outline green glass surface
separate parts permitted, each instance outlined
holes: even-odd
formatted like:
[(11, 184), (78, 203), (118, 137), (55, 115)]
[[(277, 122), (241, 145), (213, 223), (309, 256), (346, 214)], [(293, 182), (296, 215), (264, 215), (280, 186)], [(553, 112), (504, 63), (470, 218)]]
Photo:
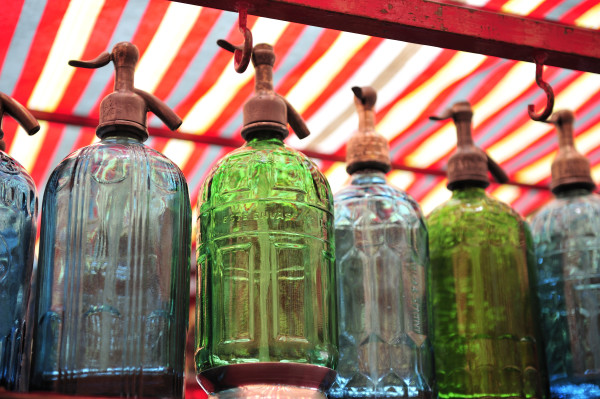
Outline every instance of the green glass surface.
[(337, 340), (333, 219), (333, 201), (327, 181), (312, 162), (302, 154), (287, 147), (269, 132), (256, 134), (250, 141), (221, 160), (206, 179), (199, 197), (197, 250), (199, 271), (197, 304), (196, 363), (198, 372), (217, 366), (257, 362), (294, 362), (333, 367), (337, 360)]
[(439, 398), (547, 398), (547, 381), (537, 316), (537, 306), (532, 285), (534, 281), (532, 241), (528, 227), (516, 212), (506, 205), (488, 196), (483, 188), (469, 187), (455, 190), (451, 199), (433, 211), (428, 218), (431, 265), (429, 276), (433, 327), (432, 334)]

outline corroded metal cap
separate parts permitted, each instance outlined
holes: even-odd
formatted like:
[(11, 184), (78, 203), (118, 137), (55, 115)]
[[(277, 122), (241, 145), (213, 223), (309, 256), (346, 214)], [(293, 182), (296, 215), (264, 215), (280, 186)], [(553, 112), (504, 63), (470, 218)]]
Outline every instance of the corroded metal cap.
[(39, 131), (40, 125), (30, 112), (18, 102), (9, 96), (1, 92), (0, 93), (0, 151), (6, 151), (6, 145), (3, 139), (4, 133), (1, 128), (4, 113), (6, 113), (13, 117), (23, 128), (29, 135), (32, 135)]
[(114, 64), (115, 72), (114, 92), (106, 96), (102, 101), (100, 107), (99, 125), (96, 130), (97, 137), (101, 138), (112, 132), (127, 132), (136, 136), (143, 140), (147, 139), (148, 135), (146, 127), (146, 116), (148, 111), (152, 111), (173, 131), (183, 123), (180, 118), (165, 104), (159, 99), (150, 93), (134, 88), (134, 74), (136, 65), (139, 58), (139, 51), (134, 44), (127, 42), (120, 42), (115, 45), (111, 53), (103, 53), (93, 60), (89, 61), (70, 60), (68, 65), (84, 68), (97, 68), (107, 65), (111, 60)]
[(556, 126), (559, 142), (559, 149), (557, 155), (552, 164), (551, 169), (552, 178), (550, 186), (552, 191), (556, 193), (566, 186), (570, 186), (575, 185), (591, 189), (596, 188), (591, 176), (589, 160), (577, 151), (574, 145), (573, 133), (574, 115), (570, 110), (562, 110), (554, 113), (549, 121)]
[(495, 179), (501, 183), (508, 181), (508, 177), (502, 169), (482, 150), (475, 145), (472, 138), (471, 127), (473, 113), (469, 102), (458, 102), (448, 109), (439, 117), (435, 116), (429, 118), (433, 120), (443, 120), (452, 118), (456, 126), (457, 134), (457, 148), (454, 154), (449, 158), (448, 163), (447, 177), (448, 181), (447, 185), (448, 189), (452, 190), (462, 183), (471, 183), (477, 186), (483, 187), (487, 187), (489, 183), (488, 171), (491, 172)]
[(389, 151), (389, 146), (387, 140), (375, 131), (375, 117), (374, 106), (376, 102), (377, 95), (374, 89), (370, 87), (353, 87), (352, 90), (355, 95), (354, 100), (359, 119), (359, 129), (351, 138), (347, 144), (346, 151), (346, 171), (351, 174), (359, 170), (370, 169), (382, 170), (385, 174), (391, 169), (391, 165)]
[[(243, 106), (243, 126), (240, 134), (245, 140), (249, 140), (253, 132), (262, 131), (268, 131), (283, 139), (290, 133), (287, 128), (288, 122), (300, 139), (307, 137), (310, 133), (306, 125), (299, 114), (285, 98), (274, 91), (273, 86), (273, 69), (275, 58), (273, 47), (268, 44), (262, 43), (254, 46), (251, 59), (255, 70), (255, 94)], [(233, 52), (236, 47), (223, 40), (219, 40), (218, 45), (227, 50)]]

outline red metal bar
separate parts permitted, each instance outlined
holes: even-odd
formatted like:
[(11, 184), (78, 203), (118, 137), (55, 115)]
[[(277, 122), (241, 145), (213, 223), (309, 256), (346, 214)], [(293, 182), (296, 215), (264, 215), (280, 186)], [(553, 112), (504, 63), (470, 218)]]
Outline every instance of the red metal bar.
[[(244, 140), (219, 137), (217, 132), (210, 132), (200, 135), (190, 133), (174, 132), (164, 128), (157, 128), (149, 127), (148, 130), (151, 136), (166, 138), (183, 140), (210, 145), (217, 145), (232, 148), (237, 148), (244, 144)], [(95, 128), (99, 123), (98, 119), (74, 115), (40, 111), (36, 110), (29, 110), (36, 119), (56, 123)], [(446, 177), (446, 171), (434, 168), (417, 168), (392, 162), (392, 169), (407, 171), (420, 174)], [(336, 162), (345, 162), (345, 156), (341, 155), (324, 153), (308, 150), (302, 150), (303, 153), (309, 157), (322, 160)], [(506, 184), (525, 188), (541, 190), (549, 190), (549, 186), (542, 184), (529, 184), (510, 180)]]
[[(546, 65), (591, 72), (600, 73), (600, 31), (575, 27), (558, 23), (489, 11), (452, 3), (426, 0), (246, 0), (248, 14), (334, 29), (446, 48), (523, 61), (533, 62), (536, 54), (543, 50), (547, 55)], [(175, 0), (181, 2), (236, 12), (239, 0)]]

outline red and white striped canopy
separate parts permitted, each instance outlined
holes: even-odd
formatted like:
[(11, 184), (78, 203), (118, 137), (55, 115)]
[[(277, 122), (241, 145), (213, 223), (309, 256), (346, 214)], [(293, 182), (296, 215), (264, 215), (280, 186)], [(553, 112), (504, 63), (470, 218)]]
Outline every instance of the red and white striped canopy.
[[(543, 108), (546, 95), (534, 84), (535, 68), (532, 64), (250, 16), (247, 20), (255, 41), (273, 44), (278, 58), (274, 69), (275, 89), (289, 100), (304, 118), (313, 134), (302, 142), (293, 136), (286, 140), (292, 147), (326, 155), (344, 153), (347, 140), (357, 126), (351, 87), (371, 85), (378, 91), (377, 130), (390, 140), (393, 161), (396, 165), (424, 169), (427, 173), (414, 173), (399, 169), (390, 172), (391, 181), (417, 198), (426, 213), (450, 196), (440, 175), (456, 143), (453, 122), (430, 122), (427, 116), (440, 113), (456, 101), (467, 100), (474, 106), (474, 140), (502, 165), (514, 182), (539, 185), (539, 189), (515, 185), (491, 186), (490, 191), (526, 216), (552, 197), (546, 187), (549, 181), (550, 165), (558, 146), (553, 126), (529, 120), (526, 104), (533, 103)], [(253, 92), (253, 70), (238, 75), (233, 68), (232, 55), (216, 46), (216, 40), (223, 37), (236, 44), (243, 41), (237, 29), (237, 14), (164, 0), (13, 0), (3, 3), (0, 46), (0, 89), (32, 110), (96, 118), (101, 99), (113, 89), (113, 67), (90, 70), (68, 67), (68, 59), (91, 59), (121, 41), (132, 41), (141, 51), (135, 79), (136, 87), (156, 94), (184, 119), (180, 132), (231, 139), (239, 137), (242, 105)], [(93, 128), (43, 121), (40, 133), (30, 138), (8, 117), (3, 127), (9, 153), (28, 169), (41, 192), (53, 168), (71, 152), (96, 140)], [(600, 75), (546, 66), (544, 76), (556, 91), (556, 109), (570, 108), (576, 115), (576, 146), (591, 160), (595, 181), (600, 180)], [(600, 5), (594, 0), (471, 0), (464, 3), (497, 11), (547, 19), (594, 29), (600, 28)], [(201, 184), (211, 166), (233, 148), (174, 139), (150, 138), (147, 143), (176, 162), (186, 174), (194, 204)], [(336, 191), (348, 180), (342, 163), (315, 158)], [(158, 118), (150, 117), (150, 126), (162, 126)]]

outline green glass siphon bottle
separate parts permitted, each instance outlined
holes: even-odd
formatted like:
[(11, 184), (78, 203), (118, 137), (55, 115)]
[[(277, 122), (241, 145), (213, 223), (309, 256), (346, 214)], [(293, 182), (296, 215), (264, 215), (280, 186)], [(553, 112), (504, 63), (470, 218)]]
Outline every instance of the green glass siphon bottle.
[(288, 135), (287, 121), (301, 139), (310, 134), (300, 117), (287, 101), (273, 91), (272, 76), (275, 55), (270, 45), (259, 44), (253, 48), (252, 59), (256, 75), (255, 85), (256, 93), (244, 106), (244, 124), (241, 134), (247, 143), (222, 159), (209, 174), (202, 187), (198, 203), (197, 253), (199, 276), (197, 294), (196, 327), (196, 364), (199, 383), (208, 392), (218, 392), (234, 387), (262, 384), (324, 388), (333, 381), (335, 373), (331, 370), (337, 363), (337, 340), (333, 219), (333, 201), (328, 183), (320, 171), (306, 156), (286, 146), (282, 140)]
[(468, 102), (455, 103), (440, 119), (453, 118), (458, 132), (457, 151), (448, 160), (448, 187), (452, 192), (452, 198), (434, 210), (428, 217), (431, 266), (428, 279), (432, 318), (432, 336), (438, 392), (440, 398), (548, 398), (547, 381), (534, 287), (533, 243), (528, 226), (512, 208), (486, 194), (485, 189), (489, 184), (488, 169), (499, 182), (508, 180), (503, 171), (480, 149), (474, 145), (471, 135), (472, 110)]
[(376, 92), (370, 87), (353, 87), (360, 128), (348, 142), (346, 149), (347, 171), (351, 176), (351, 183), (335, 194), (336, 269), (338, 280), (339, 348), (340, 354), (337, 379), (328, 393), (330, 398), (417, 398), (422, 399), (434, 397), (433, 386), (433, 359), (428, 324), (425, 275), (429, 264), (427, 230), (420, 207), (411, 196), (387, 183), (385, 174), (391, 169), (388, 141), (375, 131), (375, 111)]
[(593, 192), (595, 185), (591, 177), (589, 161), (575, 149), (573, 137), (574, 114), (568, 110), (561, 110), (552, 115), (551, 122), (555, 124), (559, 140), (559, 150), (551, 166), (552, 178), (550, 187), (556, 197), (536, 212), (531, 221), (538, 271), (537, 291), (541, 308), (542, 329), (552, 397), (558, 399), (583, 399), (600, 398), (600, 224), (600, 197)]

